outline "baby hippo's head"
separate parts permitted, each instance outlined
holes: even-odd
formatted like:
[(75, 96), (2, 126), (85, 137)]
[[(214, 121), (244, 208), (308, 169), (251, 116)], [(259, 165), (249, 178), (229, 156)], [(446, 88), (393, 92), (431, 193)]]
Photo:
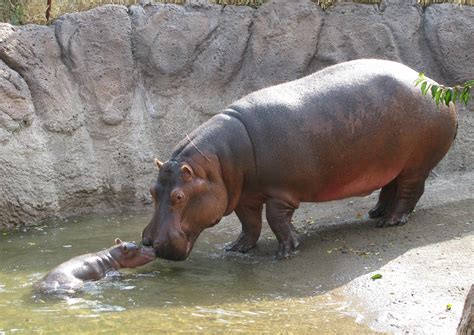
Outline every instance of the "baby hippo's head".
[(155, 259), (155, 253), (153, 247), (141, 247), (137, 246), (134, 242), (122, 242), (119, 238), (115, 238), (115, 246), (109, 249), (110, 255), (119, 263), (122, 268), (134, 268), (148, 263)]

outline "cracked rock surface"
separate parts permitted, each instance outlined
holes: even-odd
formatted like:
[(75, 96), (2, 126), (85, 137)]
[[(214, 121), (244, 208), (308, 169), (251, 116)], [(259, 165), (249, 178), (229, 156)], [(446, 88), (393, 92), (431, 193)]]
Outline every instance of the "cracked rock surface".
[[(367, 57), (390, 59), (402, 62), (442, 83), (453, 84), (474, 78), (473, 56), (474, 52), (474, 8), (443, 4), (422, 9), (412, 1), (386, 0), (381, 6), (345, 3), (324, 11), (308, 0), (269, 2), (259, 8), (209, 5), (151, 5), (126, 7), (109, 4), (86, 12), (63, 15), (49, 26), (29, 25), (19, 27), (0, 23), (0, 227), (30, 224), (53, 217), (122, 209), (141, 209), (150, 205), (149, 186), (156, 175), (152, 162), (155, 157), (166, 159), (175, 144), (194, 128), (233, 101), (257, 89), (301, 77), (338, 62)], [(458, 137), (454, 146), (435, 172), (443, 174), (473, 170), (474, 116), (461, 106)]]

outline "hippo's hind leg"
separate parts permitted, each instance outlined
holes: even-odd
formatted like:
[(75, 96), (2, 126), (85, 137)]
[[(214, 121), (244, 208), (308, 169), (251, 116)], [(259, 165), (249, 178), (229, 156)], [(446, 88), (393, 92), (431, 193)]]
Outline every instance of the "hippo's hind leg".
[(278, 241), (278, 247), (276, 256), (278, 259), (289, 258), (291, 251), (295, 250), (299, 244), (296, 231), (291, 222), (292, 216), (296, 208), (292, 206), (284, 201), (275, 198), (267, 199), (266, 206), (266, 215), (269, 224)]
[(384, 217), (389, 210), (394, 201), (396, 197), (397, 189), (397, 179), (394, 180), (382, 188), (380, 192), (378, 201), (375, 207), (369, 211), (369, 217), (373, 219), (376, 218)]
[(240, 252), (244, 253), (255, 247), (260, 235), (262, 226), (262, 215), (263, 203), (261, 202), (250, 204), (239, 204), (235, 211), (236, 214), (241, 222), (242, 226), (242, 231), (236, 241), (230, 244), (225, 250), (230, 251)]
[(420, 199), (424, 192), (425, 181), (429, 173), (402, 173), (397, 178), (397, 190), (392, 204), (386, 214), (378, 220), (377, 227), (401, 225), (407, 223), (409, 214), (413, 211), (419, 199)]

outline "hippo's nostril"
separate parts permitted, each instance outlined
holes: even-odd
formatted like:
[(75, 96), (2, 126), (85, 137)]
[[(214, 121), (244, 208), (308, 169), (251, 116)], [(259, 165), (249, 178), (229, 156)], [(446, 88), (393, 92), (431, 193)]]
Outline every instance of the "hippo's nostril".
[(153, 241), (151, 239), (147, 238), (143, 238), (142, 243), (143, 246), (149, 247), (153, 245)]

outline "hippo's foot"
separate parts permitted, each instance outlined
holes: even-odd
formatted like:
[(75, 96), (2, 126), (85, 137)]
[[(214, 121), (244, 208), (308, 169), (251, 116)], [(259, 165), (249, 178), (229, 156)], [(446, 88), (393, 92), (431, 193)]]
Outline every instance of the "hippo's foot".
[(256, 246), (256, 244), (257, 240), (253, 237), (248, 234), (246, 234), (242, 232), (239, 236), (236, 241), (225, 247), (226, 252), (227, 251), (245, 253)]
[(371, 209), (368, 214), (371, 219), (380, 218), (385, 217), (388, 211), (392, 208), (394, 201), (396, 197), (397, 187), (397, 179), (394, 180), (382, 188), (380, 192), (378, 201), (374, 208)]
[(385, 210), (385, 209), (380, 206), (377, 206), (373, 208), (368, 212), (369, 216), (371, 219), (380, 218), (384, 216), (386, 211)]
[(280, 241), (279, 242), (276, 254), (276, 257), (278, 260), (290, 258), (291, 254), (295, 251), (299, 244), (299, 242), (297, 234), (293, 226), (291, 224), (291, 232), (288, 237), (284, 240)]
[(269, 198), (266, 203), (266, 215), (269, 224), (278, 241), (278, 246), (276, 256), (277, 259), (286, 259), (290, 257), (292, 251), (296, 249), (299, 243), (296, 231), (291, 222), (292, 216), (299, 203), (295, 203), (291, 204), (283, 200), (276, 198)]
[(407, 223), (408, 221), (408, 214), (404, 214), (400, 216), (392, 216), (379, 219), (376, 225), (376, 226), (380, 228), (385, 227), (401, 226)]

